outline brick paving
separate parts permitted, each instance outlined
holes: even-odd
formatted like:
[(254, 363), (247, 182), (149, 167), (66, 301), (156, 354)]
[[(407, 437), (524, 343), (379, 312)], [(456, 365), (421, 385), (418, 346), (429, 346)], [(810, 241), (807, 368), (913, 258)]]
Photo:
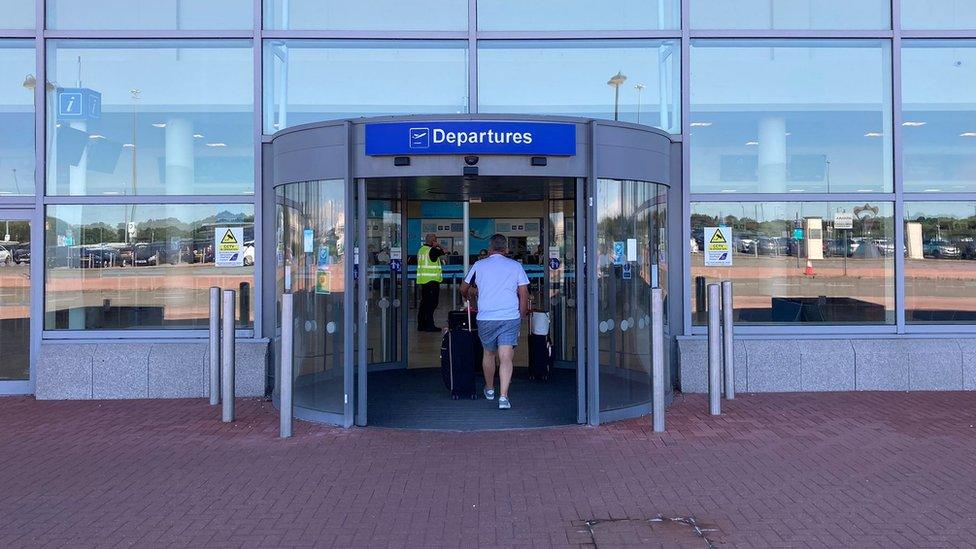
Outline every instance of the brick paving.
[(276, 439), (277, 415), (264, 400), (240, 400), (238, 422), (224, 426), (204, 400), (85, 402), (38, 402), (25, 397), (0, 398), (0, 547), (45, 546), (119, 546), (270, 547), (275, 546), (470, 547), (543, 546), (792, 547), (973, 547), (976, 536), (976, 393), (828, 393), (780, 395), (744, 395), (725, 406), (723, 417), (709, 418), (704, 397), (679, 395), (668, 416), (668, 433), (653, 434), (645, 418), (602, 426), (484, 433), (410, 432), (374, 428), (345, 430), (297, 422), (293, 440)]

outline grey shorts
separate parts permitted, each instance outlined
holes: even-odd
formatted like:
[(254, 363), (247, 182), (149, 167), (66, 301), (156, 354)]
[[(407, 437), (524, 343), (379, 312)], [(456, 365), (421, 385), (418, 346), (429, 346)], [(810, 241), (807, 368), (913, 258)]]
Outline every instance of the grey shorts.
[(517, 345), (520, 333), (521, 319), (513, 319), (511, 320), (477, 320), (479, 336), (486, 351), (495, 352), (499, 345), (506, 345), (516, 347)]

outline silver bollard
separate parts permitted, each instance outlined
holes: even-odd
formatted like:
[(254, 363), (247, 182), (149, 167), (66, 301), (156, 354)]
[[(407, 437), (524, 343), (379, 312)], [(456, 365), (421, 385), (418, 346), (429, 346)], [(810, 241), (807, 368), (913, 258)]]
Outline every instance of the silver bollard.
[(721, 415), (721, 393), (722, 389), (721, 370), (720, 299), (720, 287), (716, 284), (708, 284), (707, 289), (708, 341), (708, 375), (709, 409), (711, 415)]
[(281, 334), (282, 340), (281, 349), (280, 396), (280, 438), (287, 438), (292, 436), (293, 397), (294, 318), (293, 307), (294, 301), (293, 294), (285, 292), (282, 296), (281, 325)]
[(731, 281), (724, 281), (721, 283), (722, 297), (722, 336), (723, 358), (723, 368), (725, 395), (728, 400), (734, 400), (735, 396), (734, 380), (733, 345), (733, 285)]
[(652, 357), (652, 380), (653, 402), (652, 419), (654, 432), (665, 432), (665, 377), (664, 373), (665, 363), (664, 343), (663, 292), (660, 288), (654, 288), (651, 295), (651, 335)]
[(222, 422), (234, 422), (235, 412), (235, 345), (236, 341), (235, 326), (236, 291), (232, 290), (223, 290), (223, 296), (221, 354), (221, 385), (222, 407)]
[(221, 288), (217, 287), (210, 287), (210, 294), (209, 340), (209, 351), (210, 397), (210, 405), (214, 406), (220, 403), (220, 297)]

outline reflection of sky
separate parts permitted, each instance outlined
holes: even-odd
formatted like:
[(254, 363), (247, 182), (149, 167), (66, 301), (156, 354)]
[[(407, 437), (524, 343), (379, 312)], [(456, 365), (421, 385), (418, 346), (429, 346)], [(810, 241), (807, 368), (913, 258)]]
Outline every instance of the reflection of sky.
[[(353, 2), (346, 0), (265, 0), (265, 28), (287, 29), (390, 30), (418, 30), (467, 31), (467, 0), (373, 0)], [(283, 8), (287, 5), (289, 9), (286, 15)], [(286, 16), (289, 25), (284, 25)]]
[(589, 0), (478, 0), (478, 23), (480, 30), (624, 30), (673, 29), (679, 26), (680, 0), (616, 0), (611, 3)]
[(253, 2), (249, 0), (200, 0), (196, 1), (174, 0), (154, 0), (150, 1), (128, 0), (47, 0), (47, 20), (49, 28), (62, 29), (152, 29), (156, 30), (185, 29), (213, 30), (222, 29), (250, 29), (253, 25)]
[(692, 27), (698, 29), (856, 29), (890, 29), (890, 0), (814, 0), (810, 1), (780, 0), (691, 0), (690, 5)]

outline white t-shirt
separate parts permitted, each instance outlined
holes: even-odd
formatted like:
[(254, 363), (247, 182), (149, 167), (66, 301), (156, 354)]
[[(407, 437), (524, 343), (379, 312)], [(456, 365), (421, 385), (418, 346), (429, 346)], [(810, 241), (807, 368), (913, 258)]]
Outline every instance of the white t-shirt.
[(478, 289), (478, 320), (511, 320), (520, 318), (518, 294), (518, 287), (528, 285), (529, 281), (521, 264), (500, 254), (493, 254), (486, 258), (478, 261), (471, 267), (464, 280), (470, 284), (474, 281)]

